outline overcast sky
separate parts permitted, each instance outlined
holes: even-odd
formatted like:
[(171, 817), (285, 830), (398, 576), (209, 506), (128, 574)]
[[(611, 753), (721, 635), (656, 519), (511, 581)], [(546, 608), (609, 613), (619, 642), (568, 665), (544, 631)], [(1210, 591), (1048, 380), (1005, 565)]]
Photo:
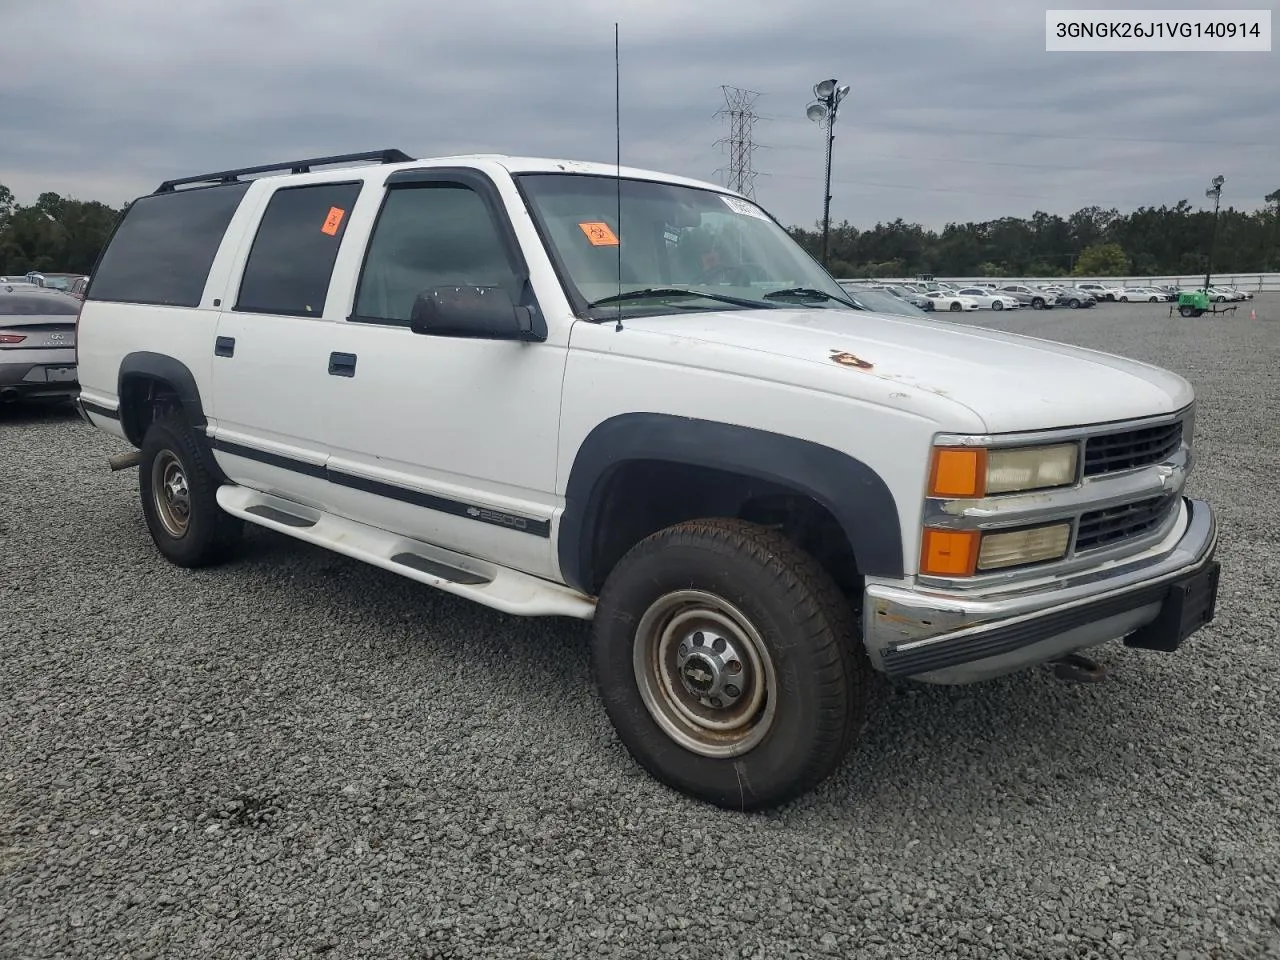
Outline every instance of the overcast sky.
[(0, 72), (0, 180), (27, 204), (43, 191), (119, 204), (169, 177), (306, 156), (396, 146), (416, 156), (493, 152), (613, 161), (613, 22), (621, 22), (623, 162), (723, 182), (729, 157), (715, 141), (727, 135), (722, 84), (756, 91), (755, 197), (786, 223), (811, 225), (821, 218), (824, 132), (803, 116), (815, 81), (831, 76), (853, 87), (836, 124), (832, 217), (863, 227), (898, 217), (927, 224), (1028, 215), (1038, 209), (1064, 214), (1091, 204), (1129, 209), (1187, 199), (1199, 206), (1212, 176), (1226, 176), (1223, 203), (1253, 210), (1280, 182), (1280, 53), (1045, 53), (1045, 4), (1004, 0), (860, 0), (859, 4), (747, 0), (460, 0), (89, 0), (0, 0), (5, 36)]

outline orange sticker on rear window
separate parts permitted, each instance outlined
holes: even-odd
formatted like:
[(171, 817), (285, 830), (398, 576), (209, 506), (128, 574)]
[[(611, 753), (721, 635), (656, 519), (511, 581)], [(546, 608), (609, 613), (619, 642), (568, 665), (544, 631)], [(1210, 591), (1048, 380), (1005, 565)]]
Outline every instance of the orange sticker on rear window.
[(584, 222), (578, 224), (587, 237), (588, 241), (594, 246), (614, 246), (619, 244), (619, 240), (606, 222)]
[(331, 236), (336, 236), (345, 214), (345, 210), (337, 207), (331, 207), (321, 229), (324, 234)]

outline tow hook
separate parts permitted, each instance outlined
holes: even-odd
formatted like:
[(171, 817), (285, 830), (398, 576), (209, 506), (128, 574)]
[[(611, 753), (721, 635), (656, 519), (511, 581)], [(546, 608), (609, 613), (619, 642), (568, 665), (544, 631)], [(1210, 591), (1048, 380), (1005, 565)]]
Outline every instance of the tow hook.
[(135, 450), (130, 452), (116, 455), (110, 458), (108, 462), (112, 472), (116, 472), (122, 470), (138, 466), (142, 458), (141, 450)]
[(1084, 683), (1101, 683), (1109, 677), (1109, 669), (1103, 664), (1077, 653), (1073, 653), (1052, 661), (1056, 678), (1069, 682)]

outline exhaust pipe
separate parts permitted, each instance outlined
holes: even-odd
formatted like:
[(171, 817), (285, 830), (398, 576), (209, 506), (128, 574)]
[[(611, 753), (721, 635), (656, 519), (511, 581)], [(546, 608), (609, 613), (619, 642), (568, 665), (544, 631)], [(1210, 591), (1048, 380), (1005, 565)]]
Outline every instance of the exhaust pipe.
[(1072, 653), (1051, 662), (1055, 675), (1059, 679), (1067, 682), (1080, 683), (1099, 683), (1105, 681), (1109, 676), (1109, 670), (1105, 665), (1078, 653)]
[(126, 453), (117, 455), (110, 458), (108, 462), (111, 471), (114, 472), (138, 466), (142, 458), (141, 451), (136, 450)]

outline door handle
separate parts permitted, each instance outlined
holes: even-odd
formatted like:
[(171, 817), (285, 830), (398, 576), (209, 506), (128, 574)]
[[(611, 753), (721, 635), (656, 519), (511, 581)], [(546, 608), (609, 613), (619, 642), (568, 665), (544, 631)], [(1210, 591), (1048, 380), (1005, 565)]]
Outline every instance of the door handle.
[(329, 358), (328, 374), (336, 376), (354, 377), (357, 359), (356, 354), (335, 352), (331, 352)]
[(218, 336), (215, 342), (215, 355), (222, 357), (232, 357), (234, 353), (235, 341), (234, 337)]

